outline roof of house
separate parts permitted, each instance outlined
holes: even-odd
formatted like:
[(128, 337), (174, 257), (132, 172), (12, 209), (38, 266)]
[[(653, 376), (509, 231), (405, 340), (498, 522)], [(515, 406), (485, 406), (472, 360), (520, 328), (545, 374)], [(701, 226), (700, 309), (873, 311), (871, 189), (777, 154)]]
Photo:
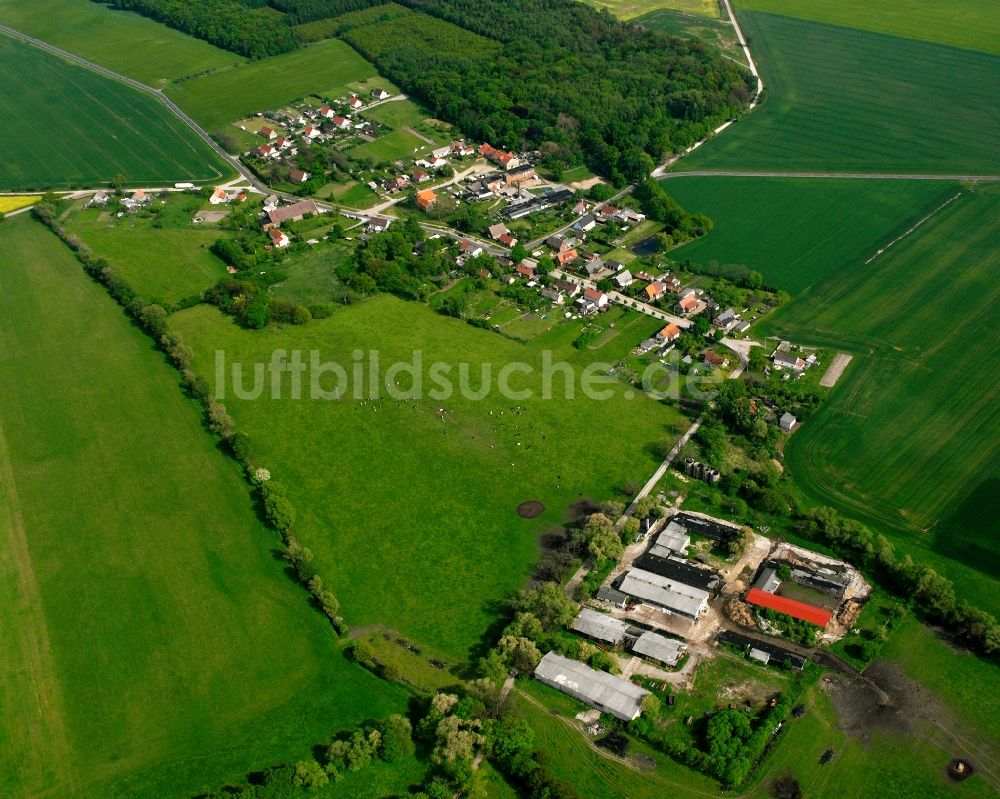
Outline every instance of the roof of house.
[(671, 339), (679, 337), (681, 333), (681, 329), (673, 322), (669, 323), (663, 328), (659, 332), (660, 337), (666, 339)]
[(709, 592), (642, 569), (630, 569), (620, 587), (623, 592), (638, 599), (650, 602), (688, 616), (696, 617), (708, 603)]
[(788, 412), (785, 412), (780, 418), (779, 422), (783, 427), (790, 428), (795, 425), (798, 421), (795, 416)]
[(625, 636), (628, 626), (625, 622), (584, 607), (571, 625), (571, 629), (595, 639), (608, 642), (617, 645), (621, 643)]
[(275, 228), (271, 228), (267, 230), (271, 240), (274, 244), (278, 244), (283, 241), (287, 241), (288, 239), (287, 235), (279, 229)]
[(830, 611), (789, 598), (766, 592), (752, 587), (745, 597), (747, 602), (783, 613), (798, 619), (803, 620), (821, 627), (825, 627), (833, 616)]
[(669, 666), (674, 666), (687, 649), (687, 645), (681, 641), (665, 637), (654, 632), (646, 632), (641, 635), (633, 646), (633, 652), (659, 661)]
[(549, 652), (541, 660), (534, 672), (536, 678), (542, 682), (577, 698), (622, 720), (632, 720), (640, 716), (642, 699), (650, 692), (628, 681), (594, 669), (580, 662)]
[(656, 280), (655, 282), (651, 283), (644, 288), (646, 294), (651, 297), (655, 297), (661, 295), (664, 290), (663, 284)]
[(308, 173), (304, 171), (298, 169), (292, 168), (289, 173), (291, 179), (295, 181), (305, 181), (308, 177)]
[(502, 223), (498, 223), (493, 225), (488, 228), (489, 235), (494, 238), (498, 238), (502, 234), (509, 232), (509, 231), (506, 225)]
[(436, 193), (432, 189), (427, 189), (418, 192), (416, 196), (418, 202), (423, 203), (430, 203), (436, 201), (437, 197)]
[(291, 205), (277, 208), (267, 213), (270, 223), (275, 224), (280, 224), (285, 221), (300, 217), (307, 213), (319, 213), (319, 209), (313, 200), (309, 199), (299, 201)]
[(691, 310), (697, 306), (698, 302), (697, 298), (692, 294), (680, 299), (678, 305), (685, 310)]
[(588, 299), (598, 301), (602, 298), (605, 297), (604, 293), (599, 290), (591, 288), (586, 288), (584, 291), (584, 296)]

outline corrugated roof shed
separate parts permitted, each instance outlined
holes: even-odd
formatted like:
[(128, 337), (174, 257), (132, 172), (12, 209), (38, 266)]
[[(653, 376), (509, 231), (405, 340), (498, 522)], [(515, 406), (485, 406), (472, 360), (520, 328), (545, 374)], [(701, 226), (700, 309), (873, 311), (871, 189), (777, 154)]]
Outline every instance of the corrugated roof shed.
[(762, 591), (756, 588), (751, 588), (746, 597), (746, 602), (777, 611), (811, 623), (824, 628), (829, 622), (832, 616), (831, 612), (806, 603)]
[(625, 680), (601, 671), (597, 671), (578, 661), (563, 657), (554, 652), (549, 652), (541, 660), (534, 672), (536, 679), (619, 719), (630, 722), (641, 714), (641, 701), (648, 691)]
[(620, 586), (623, 592), (643, 601), (647, 601), (688, 617), (695, 618), (702, 612), (707, 605), (709, 595), (707, 591), (640, 569), (631, 569)]
[(671, 667), (675, 665), (688, 648), (686, 644), (675, 639), (668, 638), (653, 632), (644, 632), (633, 646), (633, 652), (659, 661)]
[(773, 593), (780, 584), (780, 580), (777, 576), (776, 569), (772, 567), (766, 567), (761, 573), (759, 577), (752, 587), (768, 593)]
[(625, 636), (628, 626), (625, 622), (584, 607), (571, 625), (571, 629), (593, 638), (617, 645), (621, 643)]
[(770, 654), (757, 648), (751, 648), (749, 654), (749, 658), (762, 663), (763, 664), (768, 664), (770, 660)]
[(622, 592), (609, 586), (603, 586), (596, 592), (595, 599), (602, 601), (607, 602), (616, 606), (624, 608), (628, 600), (628, 596)]

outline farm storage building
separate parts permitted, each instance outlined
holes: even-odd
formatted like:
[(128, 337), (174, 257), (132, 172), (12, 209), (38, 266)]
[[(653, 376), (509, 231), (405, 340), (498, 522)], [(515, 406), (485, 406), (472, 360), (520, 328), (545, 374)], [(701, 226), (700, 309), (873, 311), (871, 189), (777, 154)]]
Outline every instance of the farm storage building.
[(695, 620), (708, 604), (709, 592), (642, 569), (631, 569), (621, 584), (621, 591), (641, 601), (658, 606)]
[(645, 632), (639, 638), (633, 647), (633, 652), (640, 655), (657, 660), (666, 665), (672, 667), (676, 665), (678, 661), (688, 648), (686, 644), (680, 641), (668, 638), (653, 632)]
[(587, 608), (581, 610), (579, 614), (572, 624), (571, 629), (595, 639), (607, 642), (618, 646), (625, 637), (628, 626), (625, 622)]
[(777, 611), (824, 628), (829, 622), (832, 616), (832, 612), (796, 600), (763, 591), (756, 588), (751, 588), (746, 597), (746, 601), (752, 604)]
[(542, 658), (533, 675), (541, 682), (578, 699), (595, 708), (624, 721), (632, 721), (640, 715), (642, 698), (650, 692), (627, 681), (602, 671), (597, 671), (580, 662), (550, 652)]

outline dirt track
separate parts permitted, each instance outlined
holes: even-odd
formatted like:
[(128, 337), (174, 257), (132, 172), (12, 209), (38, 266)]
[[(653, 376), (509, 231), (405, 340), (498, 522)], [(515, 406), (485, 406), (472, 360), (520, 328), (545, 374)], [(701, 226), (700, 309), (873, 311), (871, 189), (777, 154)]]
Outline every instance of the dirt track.
[(821, 387), (833, 387), (842, 375), (848, 365), (853, 358), (852, 354), (838, 353), (834, 358), (827, 370), (821, 379), (819, 383)]

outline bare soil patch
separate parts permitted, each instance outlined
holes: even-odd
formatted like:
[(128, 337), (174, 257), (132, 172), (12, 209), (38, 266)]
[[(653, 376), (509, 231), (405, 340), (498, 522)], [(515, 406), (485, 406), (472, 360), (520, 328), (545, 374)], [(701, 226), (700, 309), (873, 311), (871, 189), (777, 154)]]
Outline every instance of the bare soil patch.
[(852, 359), (852, 355), (844, 353), (838, 353), (834, 358), (827, 370), (820, 381), (820, 387), (833, 387), (839, 379)]
[(517, 510), (518, 515), (522, 518), (529, 519), (538, 517), (544, 512), (545, 508), (543, 503), (536, 500), (522, 502), (518, 505)]

